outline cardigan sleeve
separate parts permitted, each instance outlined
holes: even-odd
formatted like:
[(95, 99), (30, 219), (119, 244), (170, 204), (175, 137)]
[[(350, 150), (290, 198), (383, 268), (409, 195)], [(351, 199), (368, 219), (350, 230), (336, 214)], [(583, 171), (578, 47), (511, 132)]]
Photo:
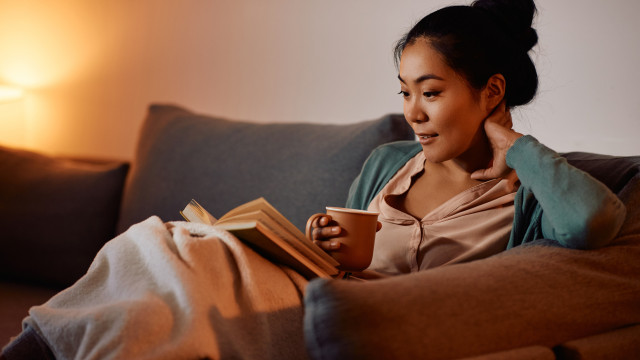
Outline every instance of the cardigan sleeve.
[(420, 143), (413, 141), (398, 141), (379, 146), (370, 155), (365, 162), (360, 173), (353, 182), (349, 191), (346, 207), (365, 210), (373, 199), (404, 164), (422, 150)]
[[(570, 165), (565, 158), (540, 143), (530, 135), (518, 139), (509, 150), (506, 157), (507, 165), (515, 170), (520, 180), (523, 193), (530, 193), (532, 198), (537, 202), (535, 210), (527, 209), (521, 213), (537, 214), (535, 219), (517, 219), (518, 209), (513, 224), (527, 222), (529, 227), (540, 226), (539, 231), (527, 231), (531, 233), (540, 233), (544, 238), (557, 241), (564, 247), (579, 249), (591, 249), (601, 247), (609, 243), (618, 232), (626, 216), (626, 209), (618, 197), (605, 186), (587, 173)], [(531, 199), (526, 199), (520, 206), (530, 207)]]

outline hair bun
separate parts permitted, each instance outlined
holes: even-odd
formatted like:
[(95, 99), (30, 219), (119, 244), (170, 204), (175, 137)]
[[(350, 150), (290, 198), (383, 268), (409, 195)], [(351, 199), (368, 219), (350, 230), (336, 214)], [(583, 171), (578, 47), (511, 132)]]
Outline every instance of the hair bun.
[(527, 52), (538, 43), (538, 38), (536, 30), (532, 28), (532, 24), (536, 11), (536, 7), (533, 0), (475, 0), (471, 7), (481, 10), (489, 14), (505, 32), (507, 35), (513, 39), (515, 45)]

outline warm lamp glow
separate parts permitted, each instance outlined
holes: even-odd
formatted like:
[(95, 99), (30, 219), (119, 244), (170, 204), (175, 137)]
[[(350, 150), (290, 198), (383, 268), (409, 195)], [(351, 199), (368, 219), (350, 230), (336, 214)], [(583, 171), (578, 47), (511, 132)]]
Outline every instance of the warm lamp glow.
[(0, 1), (0, 84), (9, 84), (20, 89), (0, 87), (0, 145), (42, 150), (61, 148), (64, 136), (70, 129), (66, 119), (60, 120), (59, 116), (73, 110), (65, 108), (65, 95), (77, 88), (79, 82), (87, 81), (87, 75), (107, 59), (103, 56), (113, 47), (121, 46), (118, 40), (123, 39), (123, 27), (113, 23), (113, 16), (109, 16), (113, 10), (120, 14), (122, 6), (108, 1), (75, 1), (63, 3), (32, 0), (16, 1)]
[(106, 40), (100, 34), (110, 28), (88, 15), (104, 6), (98, 2), (76, 2), (63, 6), (56, 2), (24, 1), (0, 2), (0, 80), (29, 89), (33, 89), (54, 86), (79, 76), (98, 59), (100, 51), (105, 45)]
[(23, 95), (23, 93), (22, 89), (13, 87), (0, 85), (0, 103), (8, 102), (20, 99)]
[(19, 147), (24, 147), (26, 144), (26, 127), (24, 113), (24, 102), (22, 89), (0, 85), (0, 145)]

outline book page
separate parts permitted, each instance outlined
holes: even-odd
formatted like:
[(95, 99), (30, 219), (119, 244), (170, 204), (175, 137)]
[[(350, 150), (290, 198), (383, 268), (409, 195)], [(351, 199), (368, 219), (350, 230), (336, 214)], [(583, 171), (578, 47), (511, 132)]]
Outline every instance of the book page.
[(338, 262), (325, 253), (332, 261), (328, 261), (317, 253), (306, 246), (302, 241), (309, 242), (305, 239), (301, 240), (295, 237), (291, 234), (277, 222), (262, 210), (254, 211), (235, 215), (229, 218), (221, 218), (216, 225), (225, 228), (229, 226), (239, 226), (233, 224), (241, 224), (253, 221), (257, 221), (268, 228), (281, 239), (287, 242), (303, 255), (307, 257), (316, 264), (331, 274), (337, 273), (336, 267)]
[(322, 277), (329, 278), (333, 275), (337, 275), (340, 272), (335, 268), (332, 272), (327, 272), (298, 251), (259, 221), (246, 221), (244, 222), (228, 222), (223, 224), (215, 225), (227, 230), (253, 247), (264, 256), (284, 265), (288, 266), (295, 270), (307, 278)]
[(212, 225), (217, 222), (217, 219), (193, 199), (192, 199), (180, 213), (187, 221), (196, 222), (205, 224)]
[(339, 266), (338, 262), (323, 250), (308, 239), (307, 239), (305, 235), (283, 215), (278, 211), (265, 199), (261, 197), (257, 199), (236, 207), (221, 217), (218, 221), (226, 221), (241, 214), (250, 213), (258, 211), (262, 211), (283, 227), (287, 232), (297, 239), (303, 245), (323, 259), (334, 266)]
[(261, 249), (264, 256), (269, 255), (298, 271), (304, 271), (304, 275), (308, 277), (312, 274), (316, 276), (331, 277), (339, 274), (338, 262), (332, 257), (312, 242), (296, 227), (263, 198), (258, 198), (233, 209), (217, 220), (193, 199), (180, 214), (188, 221), (218, 226), (231, 232), (239, 238)]

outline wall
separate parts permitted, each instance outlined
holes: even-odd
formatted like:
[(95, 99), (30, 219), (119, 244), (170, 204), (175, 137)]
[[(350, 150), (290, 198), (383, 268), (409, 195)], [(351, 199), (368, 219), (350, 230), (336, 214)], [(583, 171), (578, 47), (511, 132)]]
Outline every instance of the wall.
[[(25, 89), (24, 106), (25, 147), (56, 154), (130, 159), (133, 155), (136, 136), (149, 102), (168, 102), (180, 104), (202, 113), (252, 121), (317, 122), (345, 123), (374, 118), (389, 112), (401, 112), (402, 105), (391, 53), (394, 42), (426, 13), (452, 1), (401, 0), (397, 1), (350, 0), (299, 1), (295, 0), (215, 0), (155, 1), (151, 0), (75, 1), (0, 0), (0, 84), (18, 85)], [(640, 154), (637, 136), (640, 132), (640, 102), (636, 100), (636, 85), (640, 83), (640, 42), (633, 38), (640, 33), (640, 24), (633, 16), (640, 12), (640, 2), (624, 0), (601, 1), (597, 0), (538, 0), (539, 14), (536, 23), (541, 40), (533, 56), (539, 68), (541, 87), (538, 100), (514, 114), (517, 129), (532, 134), (558, 151), (580, 150), (613, 154)]]

